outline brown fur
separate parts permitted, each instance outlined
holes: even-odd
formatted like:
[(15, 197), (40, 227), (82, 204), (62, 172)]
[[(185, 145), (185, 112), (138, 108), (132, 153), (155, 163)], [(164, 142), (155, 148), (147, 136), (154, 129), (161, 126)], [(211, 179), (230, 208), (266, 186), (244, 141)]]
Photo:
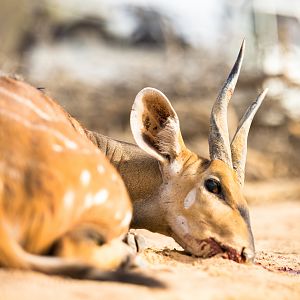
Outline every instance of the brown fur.
[[(127, 232), (132, 209), (126, 189), (119, 175), (100, 151), (90, 142), (79, 123), (71, 117), (54, 101), (38, 90), (23, 82), (7, 77), (0, 77), (0, 235), (0, 266), (36, 270), (48, 273), (57, 273), (65, 267), (72, 265), (82, 266), (87, 265), (108, 269), (116, 268), (129, 254), (125, 248), (114, 246), (112, 240), (121, 237)], [(53, 250), (54, 245), (58, 245), (55, 253), (63, 258), (54, 260), (38, 256)]]
[[(236, 172), (229, 166), (221, 160), (208, 160), (197, 155), (185, 147), (180, 131), (178, 118), (168, 99), (160, 92), (154, 89), (146, 88), (139, 93), (133, 106), (131, 117), (131, 123), (133, 134), (141, 150), (133, 145), (116, 141), (95, 133), (88, 133), (99, 147), (107, 153), (120, 153), (110, 157), (110, 161), (117, 167), (126, 184), (132, 199), (134, 210), (131, 226), (137, 228), (144, 228), (171, 236), (187, 251), (195, 255), (207, 257), (220, 251), (226, 253), (225, 257), (239, 261), (251, 261), (254, 256), (254, 246), (246, 202)], [(222, 195), (218, 196), (211, 193), (205, 188), (205, 181), (210, 178), (215, 178), (219, 181), (222, 188)], [(193, 189), (195, 196), (189, 204), (185, 203), (188, 195)], [(248, 257), (243, 257), (244, 250), (247, 249)], [(151, 137), (145, 140), (145, 136)]]

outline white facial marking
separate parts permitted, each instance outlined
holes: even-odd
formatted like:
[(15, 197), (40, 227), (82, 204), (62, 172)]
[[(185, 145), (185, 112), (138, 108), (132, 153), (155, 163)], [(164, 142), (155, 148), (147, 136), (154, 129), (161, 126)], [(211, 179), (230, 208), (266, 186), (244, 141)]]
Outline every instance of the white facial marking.
[(105, 169), (103, 165), (98, 165), (97, 167), (97, 171), (101, 174), (103, 174), (105, 171)]
[(197, 192), (196, 188), (195, 188), (191, 190), (187, 195), (184, 201), (184, 208), (187, 209), (191, 207), (194, 203), (196, 199), (196, 190)]
[(95, 194), (94, 199), (94, 204), (98, 205), (102, 204), (107, 200), (109, 192), (105, 189), (104, 189)]
[(173, 174), (175, 174), (179, 173), (182, 167), (182, 163), (180, 161), (176, 160), (175, 160), (170, 164), (170, 168)]
[(185, 217), (180, 215), (180, 216), (177, 217), (176, 220), (177, 223), (179, 227), (180, 227), (184, 234), (187, 234), (189, 231), (188, 225), (187, 221)]
[(91, 175), (89, 171), (88, 170), (84, 170), (81, 172), (80, 179), (81, 183), (86, 186), (90, 183)]
[(128, 211), (125, 216), (120, 225), (123, 227), (128, 226), (130, 222), (132, 217), (132, 213), (129, 211)]
[(73, 191), (69, 191), (65, 193), (63, 200), (65, 207), (66, 208), (68, 208), (72, 207), (72, 206), (74, 202), (75, 194)]
[(52, 146), (52, 149), (56, 152), (62, 152), (63, 151), (63, 147), (61, 145), (55, 144)]

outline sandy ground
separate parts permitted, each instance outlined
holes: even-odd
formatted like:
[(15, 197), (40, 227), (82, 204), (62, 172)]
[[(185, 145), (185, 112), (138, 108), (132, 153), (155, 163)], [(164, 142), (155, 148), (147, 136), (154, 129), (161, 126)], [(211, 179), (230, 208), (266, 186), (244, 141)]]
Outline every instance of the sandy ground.
[(50, 277), (40, 274), (29, 272), (0, 270), (0, 300), (65, 299), (144, 299), (262, 299), (300, 299), (300, 201), (295, 201), (253, 206), (251, 210), (253, 229), (256, 241), (257, 255), (255, 265), (243, 265), (220, 258), (200, 259), (190, 257), (174, 249), (176, 245), (173, 240), (157, 234), (153, 234), (145, 231), (140, 232), (152, 246), (144, 251), (139, 255), (150, 265), (143, 272), (160, 280), (166, 284), (166, 289), (155, 289), (127, 284), (106, 282), (79, 281), (57, 277)]

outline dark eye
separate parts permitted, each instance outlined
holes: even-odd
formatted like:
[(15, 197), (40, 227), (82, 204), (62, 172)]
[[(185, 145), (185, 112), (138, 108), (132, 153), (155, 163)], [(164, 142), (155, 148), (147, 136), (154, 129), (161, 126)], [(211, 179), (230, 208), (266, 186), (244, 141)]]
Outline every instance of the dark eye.
[(214, 194), (220, 194), (221, 192), (221, 186), (220, 182), (214, 179), (207, 179), (204, 184), (205, 184), (205, 188), (210, 192)]

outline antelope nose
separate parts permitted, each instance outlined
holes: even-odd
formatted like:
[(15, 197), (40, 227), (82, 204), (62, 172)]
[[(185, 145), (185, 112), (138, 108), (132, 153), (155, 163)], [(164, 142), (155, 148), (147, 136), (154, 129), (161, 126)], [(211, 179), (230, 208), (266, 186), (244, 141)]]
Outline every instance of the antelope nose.
[(243, 258), (244, 262), (248, 263), (252, 263), (254, 261), (255, 253), (252, 249), (248, 248), (243, 248), (241, 255), (242, 255), (242, 260)]

